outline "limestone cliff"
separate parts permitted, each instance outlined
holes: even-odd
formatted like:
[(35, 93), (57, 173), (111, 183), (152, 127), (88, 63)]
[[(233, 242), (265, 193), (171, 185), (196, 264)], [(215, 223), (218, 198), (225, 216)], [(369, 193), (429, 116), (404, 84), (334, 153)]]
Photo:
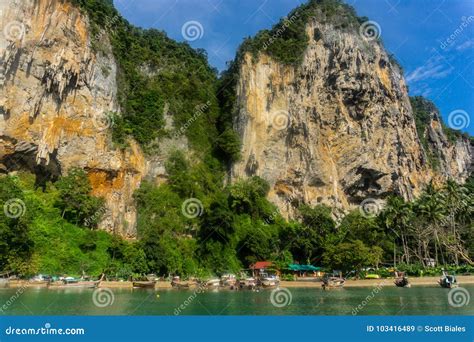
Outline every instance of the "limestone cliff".
[[(472, 171), (474, 163), (474, 149), (472, 146), (472, 142), (467, 135), (461, 133), (453, 130), (445, 126), (441, 118), (439, 111), (432, 102), (422, 97), (415, 97), (411, 99), (412, 106), (417, 124), (417, 128), (423, 148), (430, 164), (442, 178), (452, 178), (460, 180), (466, 179)], [(451, 121), (456, 120), (456, 110), (450, 116)], [(461, 114), (458, 119), (463, 119)]]
[(91, 49), (91, 34), (88, 18), (68, 2), (56, 0), (26, 1), (0, 1), (0, 21), (4, 29), (0, 38), (0, 51), (2, 80), (0, 90), (0, 172), (10, 172), (20, 169), (27, 169), (35, 173), (39, 181), (55, 178), (75, 166), (87, 170), (95, 195), (106, 198), (107, 210), (101, 228), (131, 237), (135, 235), (135, 208), (133, 204), (132, 195), (146, 172), (146, 163), (139, 147), (132, 141), (129, 148), (123, 151), (112, 148), (108, 129), (112, 123), (107, 112), (118, 111), (116, 76), (117, 69), (106, 34), (100, 37), (101, 52), (97, 53)]
[(243, 140), (242, 160), (233, 166), (232, 175), (234, 179), (257, 175), (268, 181), (272, 187), (269, 197), (288, 216), (292, 216), (296, 204), (304, 202), (313, 205), (321, 203), (344, 210), (358, 206), (365, 198), (382, 199), (393, 192), (411, 200), (432, 178), (449, 177), (462, 181), (467, 177), (472, 151), (468, 142), (460, 140), (454, 144), (448, 142), (441, 129), (438, 117), (433, 116), (429, 130), (430, 142), (441, 158), (441, 172), (434, 172), (428, 162), (427, 154), (421, 145), (402, 72), (377, 40), (369, 39), (362, 34), (336, 28), (333, 24), (310, 20), (305, 27), (309, 40), (301, 63), (296, 66), (288, 66), (278, 62), (263, 51), (256, 56), (250, 53), (243, 54), (238, 73), (237, 100), (234, 126)]
[[(147, 51), (155, 53), (151, 61), (139, 60), (137, 69), (126, 65), (140, 53), (135, 50), (124, 63), (112, 48), (118, 37), (96, 32), (122, 23), (122, 40), (136, 30), (131, 26), (126, 30), (117, 13), (91, 22), (86, 14), (66, 0), (2, 0), (0, 4), (0, 110), (0, 174), (26, 169), (36, 173), (38, 185), (66, 174), (73, 166), (87, 170), (95, 195), (106, 198), (106, 211), (100, 228), (128, 237), (136, 237), (136, 208), (132, 196), (144, 178), (158, 184), (167, 181), (165, 161), (173, 149), (180, 149), (196, 159), (215, 148), (219, 124), (227, 130), (227, 108), (218, 108), (215, 91), (217, 80), (202, 53), (193, 50), (187, 45), (174, 42), (158, 31), (144, 32), (151, 41)], [(292, 216), (297, 203), (326, 204), (344, 211), (357, 205), (367, 198), (382, 199), (393, 192), (408, 199), (414, 198), (429, 180), (451, 177), (462, 182), (468, 175), (473, 149), (464, 137), (454, 141), (445, 136), (438, 113), (434, 109), (423, 131), (417, 129), (402, 73), (379, 42), (348, 30), (342, 30), (327, 22), (309, 20), (305, 26), (309, 41), (300, 64), (288, 66), (261, 52), (256, 56), (248, 53), (239, 58), (234, 124), (242, 139), (242, 160), (232, 166), (232, 179), (259, 175), (271, 184), (270, 199), (278, 205), (284, 215)], [(130, 139), (123, 149), (115, 148), (111, 139), (112, 111), (131, 122), (127, 128), (141, 145)], [(148, 90), (133, 92), (132, 112), (126, 112), (122, 95), (131, 89), (123, 86), (128, 70)], [(165, 84), (159, 83), (161, 69), (166, 69)], [(180, 92), (171, 91), (171, 84), (179, 84)], [(141, 46), (138, 42), (128, 41), (119, 43)], [(146, 158), (140, 146), (148, 147)], [(166, 51), (157, 51), (161, 46), (166, 46)]]

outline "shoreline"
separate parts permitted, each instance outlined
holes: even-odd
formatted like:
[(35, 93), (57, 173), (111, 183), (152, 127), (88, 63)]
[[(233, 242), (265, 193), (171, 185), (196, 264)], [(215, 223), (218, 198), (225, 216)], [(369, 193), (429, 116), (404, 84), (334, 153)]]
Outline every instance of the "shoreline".
[[(395, 287), (394, 278), (381, 278), (379, 279), (370, 279), (350, 280), (346, 280), (344, 286), (345, 288), (368, 287), (387, 286), (391, 286)], [(434, 277), (408, 277), (409, 281), (412, 286), (432, 286), (439, 287), (438, 280), (440, 279), (439, 275)], [(279, 286), (286, 287), (291, 287), (312, 288), (321, 287), (321, 282), (317, 281), (303, 281), (281, 281)], [(474, 276), (456, 276), (459, 286), (466, 285), (474, 284)]]
[[(368, 287), (389, 286), (394, 286), (394, 278), (382, 278), (378, 279), (346, 280), (344, 287), (347, 288)], [(309, 280), (297, 280), (295, 281), (281, 281), (279, 286), (290, 288), (321, 288), (321, 281)], [(439, 287), (438, 283), (439, 277), (409, 277), (409, 280), (412, 286), (432, 286)], [(14, 280), (9, 282), (8, 288), (48, 288), (46, 284), (38, 284), (30, 283), (25, 280)], [(99, 288), (125, 288), (133, 289), (133, 283), (129, 281), (102, 281), (99, 286)], [(460, 286), (468, 284), (474, 284), (474, 276), (463, 276), (461, 275), (456, 277)], [(159, 290), (172, 289), (171, 283), (167, 281), (157, 281), (154, 289)]]

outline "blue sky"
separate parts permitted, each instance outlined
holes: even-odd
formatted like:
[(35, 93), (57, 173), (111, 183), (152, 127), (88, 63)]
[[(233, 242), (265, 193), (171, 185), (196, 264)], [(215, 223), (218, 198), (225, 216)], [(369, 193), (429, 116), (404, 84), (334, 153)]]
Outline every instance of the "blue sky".
[[(474, 1), (470, 0), (345, 0), (348, 4), (352, 5), (360, 16), (366, 16), (380, 24), (382, 37), (386, 48), (395, 55), (404, 68), (411, 95), (423, 95), (435, 102), (447, 123), (454, 128), (460, 128), (474, 136)], [(192, 22), (187, 38), (192, 47), (207, 49), (210, 64), (221, 70), (226, 69), (226, 62), (233, 59), (237, 48), (244, 37), (251, 36), (262, 29), (269, 28), (304, 0), (113, 0), (116, 6), (125, 18), (135, 25), (147, 28), (151, 27), (163, 30), (173, 39), (184, 42), (183, 29), (185, 23)]]

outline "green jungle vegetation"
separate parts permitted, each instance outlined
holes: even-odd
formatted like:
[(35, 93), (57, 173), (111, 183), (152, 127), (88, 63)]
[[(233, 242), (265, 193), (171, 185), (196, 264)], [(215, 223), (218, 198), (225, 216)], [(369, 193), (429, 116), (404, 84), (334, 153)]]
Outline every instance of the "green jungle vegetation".
[[(91, 24), (91, 33), (93, 46), (98, 53), (108, 53), (104, 50), (107, 45), (104, 39), (109, 38), (114, 56), (119, 67), (118, 78), (119, 99), (122, 111), (120, 115), (114, 115), (112, 135), (115, 143), (120, 147), (126, 147), (128, 137), (133, 137), (143, 148), (146, 152), (151, 153), (155, 151), (153, 142), (157, 139), (173, 135), (181, 127), (192, 119), (192, 129), (188, 129), (184, 132), (194, 151), (199, 152), (201, 160), (212, 156), (220, 159), (233, 160), (237, 158), (240, 147), (237, 135), (220, 122), (222, 115), (216, 94), (218, 85), (217, 69), (209, 67), (206, 51), (199, 49), (193, 49), (186, 43), (180, 43), (168, 38), (165, 32), (154, 29), (143, 30), (132, 25), (122, 18), (110, 0), (71, 0), (88, 14)], [(165, 112), (173, 118), (174, 129), (165, 129)]]
[[(430, 258), (436, 260), (438, 265), (472, 265), (471, 257), (474, 252), (473, 215), (474, 201), (474, 178), (462, 187), (451, 180), (438, 190), (431, 184), (416, 201), (406, 202), (398, 197), (390, 197), (385, 208), (374, 217), (365, 215), (358, 210), (351, 212), (337, 222), (332, 217), (331, 208), (321, 205), (313, 207), (302, 204), (299, 208), (299, 220), (286, 221), (266, 198), (269, 186), (262, 178), (254, 177), (224, 187), (222, 180), (224, 174), (215, 172), (205, 164), (191, 165), (182, 153), (176, 152), (170, 159), (167, 166), (171, 181), (158, 187), (145, 182), (136, 194), (139, 211), (138, 229), (139, 240), (127, 241), (103, 231), (94, 229), (100, 216), (92, 214), (101, 211), (102, 201), (89, 195), (91, 187), (83, 170), (74, 170), (54, 183), (47, 183), (45, 190), (35, 187), (35, 176), (27, 173), (0, 177), (0, 203), (3, 207), (9, 199), (16, 198), (24, 202), (24, 214), (16, 218), (0, 215), (0, 269), (12, 271), (23, 276), (39, 273), (79, 275), (83, 272), (97, 276), (103, 272), (112, 277), (125, 278), (151, 272), (163, 275), (204, 276), (238, 271), (259, 260), (273, 260), (281, 269), (294, 262), (322, 265), (328, 269), (340, 269), (346, 272), (385, 265), (392, 265), (395, 259), (398, 268), (419, 276)], [(202, 201), (202, 213), (194, 218), (183, 216), (182, 203), (191, 196)], [(95, 222), (86, 221), (94, 216)]]
[[(240, 53), (250, 52), (256, 57), (259, 52), (264, 52), (272, 57), (281, 63), (288, 65), (296, 65), (300, 63), (309, 41), (305, 28), (310, 19), (314, 19), (322, 23), (329, 23), (339, 30), (352, 31), (357, 31), (362, 23), (368, 21), (368, 17), (358, 17), (355, 10), (352, 6), (346, 4), (341, 0), (309, 0), (292, 11), (269, 30), (262, 30), (253, 37), (246, 38), (240, 48)], [(320, 39), (321, 33), (316, 31), (314, 34), (316, 39)]]
[[(282, 25), (260, 32), (256, 38), (245, 40), (235, 60), (221, 77), (208, 64), (205, 52), (171, 40), (160, 30), (144, 30), (131, 25), (117, 13), (110, 0), (71, 0), (89, 15), (96, 51), (105, 54), (102, 32), (106, 32), (119, 66), (118, 82), (122, 114), (114, 116), (113, 141), (121, 148), (127, 148), (128, 137), (134, 137), (149, 155), (155, 152), (154, 140), (175, 134), (164, 126), (165, 107), (173, 117), (176, 129), (195, 117), (192, 126), (184, 132), (194, 153), (172, 152), (166, 164), (170, 182), (159, 186), (144, 182), (135, 195), (138, 211), (138, 240), (128, 241), (96, 229), (103, 207), (103, 200), (90, 195), (90, 185), (84, 171), (72, 170), (57, 181), (48, 183), (42, 188), (35, 187), (35, 175), (24, 173), (0, 177), (0, 201), (1, 209), (12, 197), (23, 201), (26, 211), (17, 218), (0, 215), (0, 270), (7, 270), (25, 276), (37, 273), (78, 275), (83, 272), (96, 276), (104, 272), (112, 277), (123, 278), (148, 273), (204, 276), (239, 270), (258, 260), (271, 260), (281, 267), (293, 262), (308, 263), (347, 271), (396, 262), (398, 266), (416, 275), (426, 267), (426, 258), (434, 258), (441, 265), (471, 265), (474, 251), (472, 210), (474, 182), (472, 178), (463, 186), (450, 181), (440, 188), (430, 185), (416, 201), (408, 203), (397, 197), (389, 198), (385, 209), (374, 217), (366, 217), (357, 210), (335, 222), (331, 208), (320, 205), (313, 207), (299, 205), (298, 220), (286, 221), (266, 198), (270, 186), (263, 180), (255, 177), (230, 184), (225, 183), (229, 163), (239, 158), (240, 142), (231, 125), (239, 58), (246, 51), (256, 52)], [(298, 8), (298, 18), (290, 28), (267, 48), (267, 52), (286, 65), (296, 63), (307, 43), (303, 28), (304, 21), (312, 14), (337, 23), (341, 29), (353, 29), (366, 19), (357, 18), (353, 9), (337, 0), (311, 1)], [(202, 214), (192, 219), (182, 214), (182, 204), (191, 197), (202, 202)], [(426, 124), (427, 110), (415, 100), (414, 105), (419, 130)], [(204, 110), (196, 117), (196, 106)]]

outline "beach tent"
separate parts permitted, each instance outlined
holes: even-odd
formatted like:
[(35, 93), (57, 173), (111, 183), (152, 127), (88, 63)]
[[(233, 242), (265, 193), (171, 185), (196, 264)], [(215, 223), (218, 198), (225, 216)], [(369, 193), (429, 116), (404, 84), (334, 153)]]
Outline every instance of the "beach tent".
[(289, 270), (299, 272), (315, 271), (314, 272), (321, 270), (321, 267), (317, 267), (312, 265), (304, 265), (294, 264), (290, 264), (288, 268)]
[(307, 276), (307, 272), (312, 273), (319, 276), (319, 273), (315, 273), (320, 271), (322, 267), (318, 267), (311, 265), (290, 264), (287, 269), (291, 271), (292, 271), (294, 276), (301, 276), (305, 277)]

